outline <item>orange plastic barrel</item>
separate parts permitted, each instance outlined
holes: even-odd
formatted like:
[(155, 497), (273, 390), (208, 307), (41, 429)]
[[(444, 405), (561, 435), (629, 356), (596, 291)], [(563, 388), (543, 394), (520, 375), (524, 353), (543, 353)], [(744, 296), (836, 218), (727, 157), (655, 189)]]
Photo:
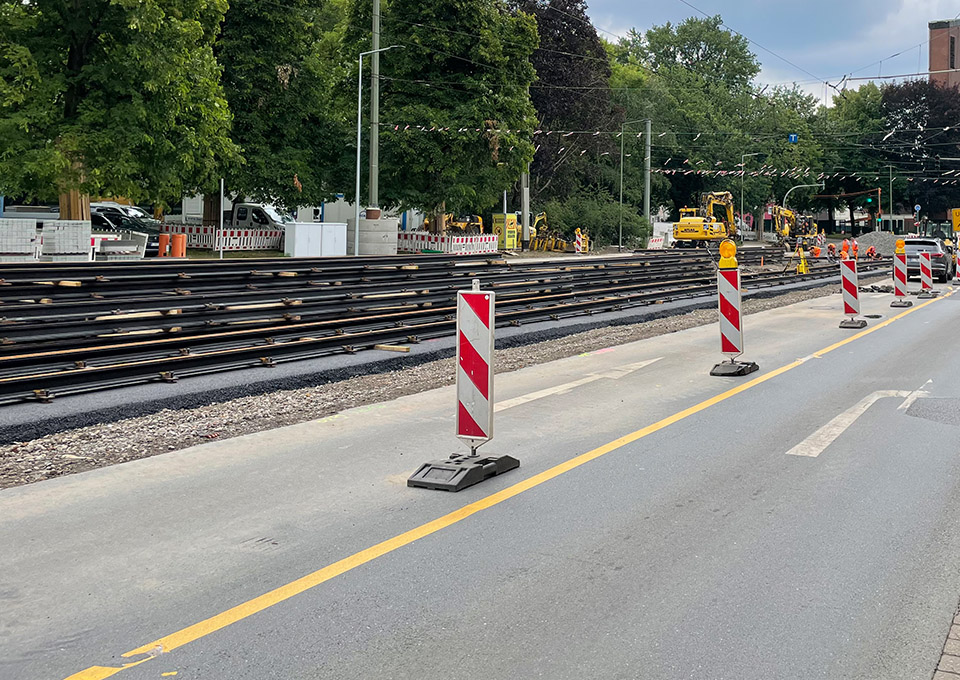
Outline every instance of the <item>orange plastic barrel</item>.
[(159, 236), (159, 257), (163, 257), (167, 256), (167, 250), (170, 244), (170, 234), (166, 233), (160, 233)]
[(173, 234), (171, 241), (171, 251), (172, 257), (181, 258), (186, 258), (186, 234)]

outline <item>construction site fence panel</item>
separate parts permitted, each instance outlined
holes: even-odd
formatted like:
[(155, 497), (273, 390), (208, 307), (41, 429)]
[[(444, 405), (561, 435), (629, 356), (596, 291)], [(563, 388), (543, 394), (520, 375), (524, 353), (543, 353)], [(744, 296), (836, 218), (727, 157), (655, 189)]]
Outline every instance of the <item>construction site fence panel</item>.
[(424, 232), (398, 232), (398, 252), (411, 253), (421, 252), (425, 250), (454, 254), (496, 253), (498, 249), (498, 237), (494, 234), (488, 234), (461, 236), (441, 235)]
[(167, 224), (161, 226), (161, 233), (178, 234), (185, 234), (187, 241), (187, 248), (217, 250), (221, 249), (221, 240), (223, 250), (231, 251), (254, 250), (282, 250), (283, 244), (284, 230), (270, 229), (231, 229), (227, 228), (220, 230), (215, 227), (177, 224)]

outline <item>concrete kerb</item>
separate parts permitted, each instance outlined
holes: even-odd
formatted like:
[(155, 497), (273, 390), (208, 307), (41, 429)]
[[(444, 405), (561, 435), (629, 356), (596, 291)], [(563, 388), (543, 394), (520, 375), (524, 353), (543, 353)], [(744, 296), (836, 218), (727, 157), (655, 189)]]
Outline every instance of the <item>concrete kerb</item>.
[[(51, 404), (23, 403), (0, 408), (0, 444), (29, 440), (62, 431), (152, 414), (165, 409), (194, 408), (243, 397), (338, 382), (357, 376), (395, 371), (454, 356), (456, 338), (449, 336), (412, 345), (409, 353), (398, 355), (372, 350), (280, 364), (273, 368), (252, 368), (185, 378), (177, 383), (136, 385), (90, 394), (59, 397)], [(517, 327), (497, 327), (496, 349), (512, 348), (560, 338), (603, 327), (627, 325), (660, 319), (702, 309), (717, 309), (716, 294), (702, 297), (622, 310), (521, 325)], [(743, 291), (743, 299), (763, 299), (791, 292), (840, 284), (838, 276), (802, 282)], [(91, 401), (101, 405), (90, 410)]]

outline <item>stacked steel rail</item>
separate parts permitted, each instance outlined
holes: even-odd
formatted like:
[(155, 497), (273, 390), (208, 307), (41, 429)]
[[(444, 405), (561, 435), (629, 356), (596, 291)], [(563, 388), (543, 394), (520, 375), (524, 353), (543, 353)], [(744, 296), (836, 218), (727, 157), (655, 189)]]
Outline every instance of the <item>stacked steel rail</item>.
[[(209, 262), (158, 262), (75, 265), (16, 265), (0, 268), (0, 404), (29, 400), (49, 401), (55, 396), (152, 381), (173, 381), (184, 376), (319, 357), (340, 352), (353, 352), (386, 343), (412, 343), (453, 333), (456, 292), (477, 278), (498, 294), (497, 325), (516, 325), (715, 294), (714, 263), (706, 251), (648, 251), (626, 257), (505, 261), (498, 257), (417, 255), (381, 257)], [(780, 285), (798, 280), (798, 276), (757, 271), (744, 276), (747, 289)], [(776, 257), (774, 249), (742, 250), (745, 265)], [(815, 264), (803, 280), (836, 276), (835, 264)], [(885, 262), (866, 263), (863, 268), (890, 266)]]

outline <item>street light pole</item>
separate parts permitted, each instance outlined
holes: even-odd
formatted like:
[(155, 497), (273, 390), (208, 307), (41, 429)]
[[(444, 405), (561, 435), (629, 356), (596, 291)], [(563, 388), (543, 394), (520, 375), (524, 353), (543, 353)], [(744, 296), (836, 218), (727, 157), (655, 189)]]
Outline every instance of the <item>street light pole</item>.
[(624, 148), (624, 127), (622, 123), (621, 128), (621, 139), (619, 177), (619, 230), (618, 253), (622, 252), (622, 232), (623, 210), (623, 170)]
[(219, 207), (218, 222), (218, 235), (219, 259), (222, 260), (224, 253), (224, 242), (223, 221), (224, 185), (224, 178), (220, 178), (220, 185)]
[(787, 206), (787, 199), (792, 192), (797, 189), (802, 188), (810, 188), (814, 187), (821, 188), (825, 188), (825, 183), (821, 183), (817, 184), (811, 184), (797, 185), (789, 189), (785, 195), (783, 203), (783, 207), (786, 208)]
[(645, 157), (644, 166), (645, 170), (644, 183), (644, 216), (650, 224), (651, 182), (651, 147), (652, 121), (647, 118), (645, 129)]
[(358, 64), (359, 64), (358, 73), (357, 125), (356, 156), (355, 195), (354, 255), (359, 256), (360, 203), (360, 191), (362, 116), (362, 69), (363, 57), (373, 54), (383, 52), (398, 47), (397, 45), (359, 53)]
[[(745, 158), (755, 156), (762, 155), (762, 152), (753, 152), (755, 153), (742, 154), (741, 167), (741, 188), (740, 213), (741, 229), (744, 224), (744, 189), (745, 167)], [(762, 242), (762, 233), (759, 233), (760, 237)]]
[(651, 119), (647, 118), (623, 122), (621, 125), (620, 174), (619, 201), (619, 229), (618, 252), (622, 252), (623, 244), (622, 236), (623, 216), (623, 175), (625, 126), (635, 123), (642, 122), (647, 122), (647, 132), (645, 166), (645, 215), (649, 221), (650, 164), (650, 133)]
[(379, 207), (378, 189), (379, 169), (379, 87), (380, 72), (379, 61), (380, 37), (380, 0), (372, 0), (372, 38), (371, 45), (370, 120), (369, 165), (368, 193), (369, 197), (369, 207), (375, 208)]

